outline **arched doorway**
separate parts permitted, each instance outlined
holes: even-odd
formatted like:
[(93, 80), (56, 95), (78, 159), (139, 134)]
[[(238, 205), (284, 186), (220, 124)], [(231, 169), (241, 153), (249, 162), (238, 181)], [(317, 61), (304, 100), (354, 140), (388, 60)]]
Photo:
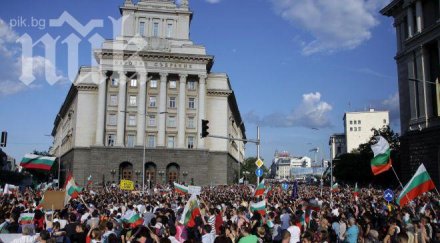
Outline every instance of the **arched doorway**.
[(153, 162), (147, 162), (145, 165), (145, 187), (150, 189), (154, 187), (156, 183), (156, 177), (157, 167), (155, 163)]
[(179, 180), (180, 168), (180, 166), (176, 163), (169, 163), (166, 170), (166, 180), (168, 183), (172, 183)]
[(122, 180), (132, 180), (133, 176), (133, 165), (129, 162), (124, 162), (120, 164), (119, 169), (119, 179)]

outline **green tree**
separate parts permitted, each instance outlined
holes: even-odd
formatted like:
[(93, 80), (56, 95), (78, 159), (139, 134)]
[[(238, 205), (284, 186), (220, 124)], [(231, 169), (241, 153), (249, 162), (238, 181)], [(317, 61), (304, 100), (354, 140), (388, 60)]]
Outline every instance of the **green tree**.
[[(257, 180), (257, 177), (255, 173), (257, 167), (255, 163), (257, 159), (256, 157), (247, 157), (243, 162), (241, 166), (240, 173), (240, 178), (241, 178), (245, 177), (247, 181), (251, 184), (256, 184)], [(266, 165), (264, 165), (260, 168), (262, 168), (264, 173), (263, 174), (262, 178), (264, 178), (268, 177), (269, 170), (267, 169)], [(244, 172), (248, 172), (248, 174), (242, 173)], [(261, 160), (264, 162), (264, 161), (262, 158)]]

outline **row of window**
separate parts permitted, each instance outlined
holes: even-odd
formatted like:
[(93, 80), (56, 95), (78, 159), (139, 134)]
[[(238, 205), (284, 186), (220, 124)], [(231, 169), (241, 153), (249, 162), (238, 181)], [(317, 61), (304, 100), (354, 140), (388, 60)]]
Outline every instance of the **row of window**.
[[(195, 117), (191, 116), (187, 118), (187, 128), (192, 129), (196, 128), (195, 119)], [(117, 115), (115, 114), (109, 114), (108, 119), (108, 123), (106, 124), (113, 126), (117, 124)], [(167, 123), (167, 127), (176, 127), (176, 116), (168, 116)], [(148, 121), (147, 125), (150, 127), (155, 127), (156, 125), (156, 116), (154, 115), (148, 115)], [(128, 115), (128, 126), (136, 126), (136, 115)]]
[(361, 124), (361, 120), (350, 120), (350, 125), (356, 124), (354, 125), (359, 124), (360, 125)]
[[(146, 141), (146, 145), (148, 148), (152, 148), (156, 147), (156, 136), (154, 135), (147, 135)], [(129, 147), (133, 147), (135, 146), (136, 136), (134, 135), (127, 135), (126, 140), (126, 146)], [(191, 149), (195, 148), (195, 136), (193, 135), (189, 135), (191, 136), (187, 136), (187, 149)], [(108, 134), (107, 137), (107, 146), (115, 146), (116, 136), (115, 134)], [(167, 147), (170, 148), (175, 148), (175, 136), (168, 136), (167, 139)]]
[[(152, 33), (150, 34), (155, 37), (159, 37), (160, 24), (160, 20), (158, 19), (156, 20), (154, 20), (151, 26)], [(171, 38), (173, 33), (173, 23), (169, 22), (168, 22), (166, 26), (166, 30), (165, 35), (167, 38)], [(142, 36), (146, 36), (146, 22), (142, 21), (140, 21), (139, 24), (139, 35)]]
[[(177, 104), (176, 99), (178, 98), (173, 96), (168, 98), (168, 108), (177, 108)], [(157, 97), (155, 96), (149, 96), (148, 99), (148, 106), (151, 107), (156, 107), (157, 105)], [(187, 100), (187, 108), (190, 109), (195, 109), (196, 105), (195, 104), (195, 98), (190, 96)], [(137, 106), (137, 96), (135, 95), (130, 95), (128, 99), (128, 102), (129, 106)], [(118, 97), (116, 94), (112, 94), (111, 96), (110, 94), (110, 106), (117, 106), (118, 104)]]
[[(187, 89), (190, 90), (196, 90), (196, 82), (194, 81), (188, 81), (187, 84)], [(177, 81), (172, 80), (168, 82), (168, 87), (171, 89), (176, 89), (177, 87)], [(152, 88), (157, 88), (158, 86), (158, 80), (150, 80), (149, 83), (149, 87)], [(138, 86), (138, 82), (137, 79), (131, 79), (129, 85), (131, 87), (136, 87)], [(111, 81), (111, 85), (115, 87), (117, 87), (119, 83), (119, 80), (115, 78), (112, 78)]]
[(361, 127), (350, 127), (350, 131), (361, 131)]

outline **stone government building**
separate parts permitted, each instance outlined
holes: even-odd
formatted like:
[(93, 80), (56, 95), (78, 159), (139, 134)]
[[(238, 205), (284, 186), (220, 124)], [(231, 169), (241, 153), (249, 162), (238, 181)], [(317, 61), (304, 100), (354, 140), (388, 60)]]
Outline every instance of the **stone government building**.
[[(189, 37), (190, 25), (193, 15), (188, 6), (188, 1), (181, 1), (179, 6), (172, 0), (141, 0), (136, 4), (126, 0), (120, 10), (123, 17), (121, 35), (112, 40), (105, 41), (100, 49), (93, 50), (98, 66), (88, 67), (81, 67), (55, 120), (52, 133), (54, 140), (51, 151), (54, 155), (61, 156), (61, 184), (67, 173), (72, 172), (79, 185), (84, 185), (90, 174), (94, 183), (118, 181), (122, 179), (129, 179), (142, 184), (142, 170), (145, 169), (146, 187), (150, 179), (151, 184), (179, 181), (188, 183), (192, 181), (197, 185), (220, 184), (229, 184), (238, 181), (239, 164), (244, 160), (245, 142), (200, 137), (202, 119), (209, 120), (209, 134), (245, 139), (245, 128), (229, 78), (225, 73), (211, 73), (214, 57), (207, 54), (204, 46), (194, 44)], [(142, 164), (145, 145), (145, 165)]]

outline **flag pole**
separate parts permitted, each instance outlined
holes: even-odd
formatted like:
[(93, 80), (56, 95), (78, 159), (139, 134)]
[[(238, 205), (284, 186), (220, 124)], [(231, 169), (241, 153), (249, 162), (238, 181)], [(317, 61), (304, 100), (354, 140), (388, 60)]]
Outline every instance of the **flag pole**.
[(391, 165), (392, 170), (394, 173), (394, 174), (396, 177), (402, 189), (404, 188), (402, 183), (399, 178), (395, 170), (394, 171), (394, 167)]

